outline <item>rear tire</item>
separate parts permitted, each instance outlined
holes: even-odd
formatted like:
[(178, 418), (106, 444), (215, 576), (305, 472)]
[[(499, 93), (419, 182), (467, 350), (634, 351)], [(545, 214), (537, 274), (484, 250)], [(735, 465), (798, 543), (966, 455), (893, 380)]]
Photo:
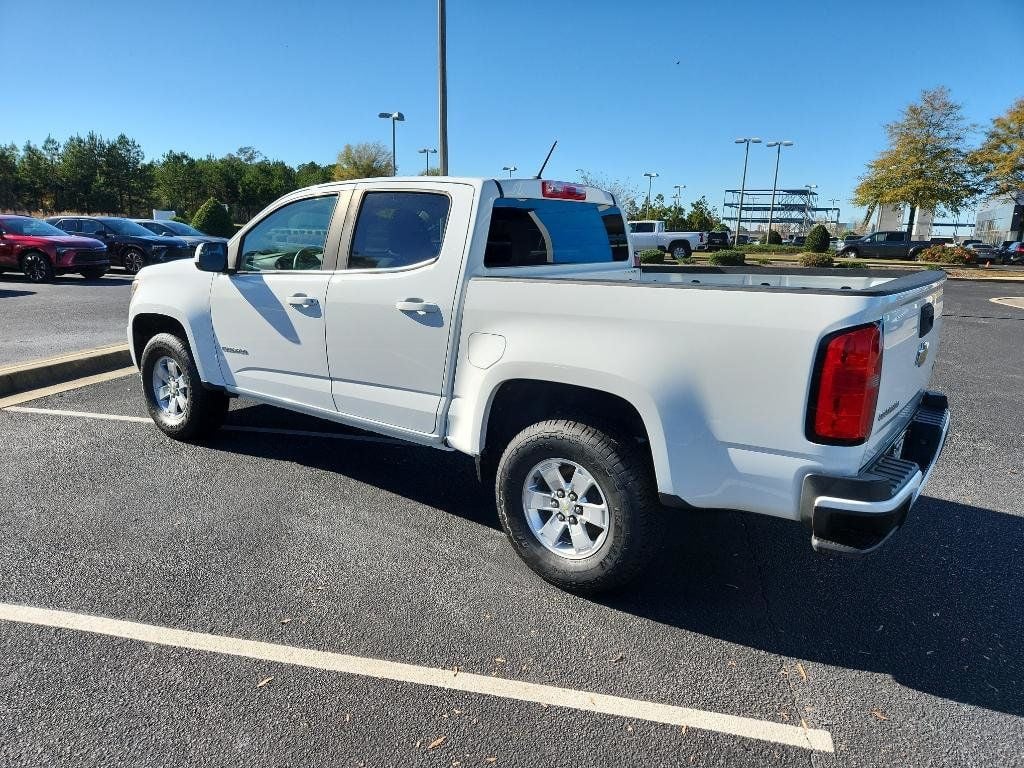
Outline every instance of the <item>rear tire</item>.
[(670, 255), (675, 259), (686, 258), (690, 258), (692, 254), (692, 249), (688, 241), (683, 241), (681, 242), (675, 242), (670, 245), (669, 250)]
[(499, 520), (516, 553), (538, 576), (565, 590), (581, 593), (595, 593), (619, 587), (635, 579), (653, 558), (657, 542), (655, 523), (660, 510), (650, 467), (642, 451), (634, 441), (584, 423), (565, 420), (549, 420), (532, 425), (515, 436), (506, 447), (497, 467), (496, 495)]
[(99, 279), (105, 275), (108, 270), (104, 267), (90, 267), (81, 269), (80, 273), (84, 279), (91, 280)]
[(134, 275), (138, 273), (146, 264), (145, 254), (140, 250), (133, 248), (126, 250), (122, 258), (122, 263), (125, 270), (129, 274)]
[(839, 254), (840, 257), (849, 258), (856, 258), (858, 254), (855, 249), (843, 249)]
[(53, 281), (55, 275), (52, 263), (46, 255), (37, 251), (31, 251), (21, 256), (21, 266), (22, 270), (30, 282), (37, 283), (48, 283)]
[(198, 441), (220, 428), (227, 411), (229, 399), (224, 392), (205, 389), (191, 353), (186, 343), (177, 336), (167, 333), (160, 333), (151, 338), (146, 345), (141, 357), (141, 373), (147, 408), (156, 425), (167, 435), (180, 441)]

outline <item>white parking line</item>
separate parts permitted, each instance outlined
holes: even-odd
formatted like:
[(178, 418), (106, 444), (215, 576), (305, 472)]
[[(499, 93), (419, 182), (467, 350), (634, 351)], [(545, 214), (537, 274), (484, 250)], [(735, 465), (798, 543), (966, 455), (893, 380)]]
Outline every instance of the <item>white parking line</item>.
[[(236, 425), (224, 425), (221, 430), (233, 432), (244, 432), (306, 437), (395, 445), (414, 445), (403, 441), (386, 437), (370, 435), (361, 435), (304, 430)], [(19, 406), (10, 406), (2, 409), (10, 412), (101, 420), (154, 424), (151, 418), (145, 417), (54, 409)]]
[(242, 657), (367, 677), (472, 693), (693, 728), (823, 752), (834, 752), (832, 737), (828, 731), (664, 704), (482, 675), (216, 635), (35, 607), (0, 603), (0, 620), (86, 632), (166, 646)]
[(996, 297), (990, 299), (990, 302), (1019, 309), (1024, 309), (1024, 297)]

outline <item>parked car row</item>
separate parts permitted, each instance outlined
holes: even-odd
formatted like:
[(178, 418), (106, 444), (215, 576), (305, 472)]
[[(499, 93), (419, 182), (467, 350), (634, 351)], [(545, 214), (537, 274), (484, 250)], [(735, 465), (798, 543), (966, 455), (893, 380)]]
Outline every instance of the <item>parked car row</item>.
[(202, 242), (226, 242), (225, 238), (211, 237), (181, 222), (145, 219), (134, 220), (120, 217), (67, 215), (49, 217), (44, 220), (26, 216), (4, 215), (0, 217), (0, 271), (21, 271), (33, 282), (48, 282), (59, 274), (78, 273), (88, 279), (99, 279), (112, 266), (122, 267), (128, 274), (135, 274), (146, 265), (193, 257), (197, 245)]

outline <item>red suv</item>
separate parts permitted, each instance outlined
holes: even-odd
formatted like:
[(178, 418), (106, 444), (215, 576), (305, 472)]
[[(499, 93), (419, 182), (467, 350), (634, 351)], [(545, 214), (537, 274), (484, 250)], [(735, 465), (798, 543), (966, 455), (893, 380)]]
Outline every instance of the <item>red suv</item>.
[(57, 274), (77, 272), (87, 279), (96, 279), (104, 275), (110, 265), (106, 244), (95, 239), (70, 235), (43, 221), (25, 216), (0, 215), (0, 271), (21, 270), (31, 282), (49, 282)]

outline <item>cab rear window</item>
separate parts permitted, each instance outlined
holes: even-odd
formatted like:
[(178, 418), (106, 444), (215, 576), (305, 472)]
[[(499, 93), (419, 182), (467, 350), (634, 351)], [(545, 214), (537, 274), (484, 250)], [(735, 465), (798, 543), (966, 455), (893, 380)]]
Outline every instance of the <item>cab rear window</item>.
[(629, 257), (629, 246), (622, 214), (616, 206), (560, 200), (532, 199), (526, 200), (500, 199), (494, 202), (484, 262), (486, 267), (509, 267), (551, 264), (576, 264), (626, 261)]

